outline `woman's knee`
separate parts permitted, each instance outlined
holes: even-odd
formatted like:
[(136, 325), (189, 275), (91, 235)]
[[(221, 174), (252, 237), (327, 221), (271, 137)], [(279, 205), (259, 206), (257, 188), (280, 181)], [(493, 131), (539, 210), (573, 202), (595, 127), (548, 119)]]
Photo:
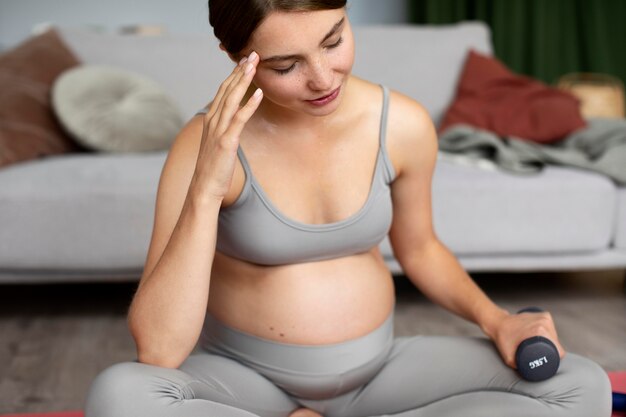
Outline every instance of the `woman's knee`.
[(562, 361), (559, 371), (561, 375), (560, 382), (560, 396), (564, 404), (572, 404), (575, 409), (581, 411), (571, 415), (606, 417), (611, 416), (611, 385), (607, 374), (599, 365), (592, 361), (576, 354), (568, 353)]
[(140, 408), (144, 412), (151, 409), (158, 402), (164, 400), (169, 403), (184, 400), (184, 378), (180, 370), (161, 368), (136, 362), (126, 362), (116, 364), (102, 371), (93, 381), (88, 393), (85, 406), (85, 417), (123, 417), (143, 414), (135, 412)]

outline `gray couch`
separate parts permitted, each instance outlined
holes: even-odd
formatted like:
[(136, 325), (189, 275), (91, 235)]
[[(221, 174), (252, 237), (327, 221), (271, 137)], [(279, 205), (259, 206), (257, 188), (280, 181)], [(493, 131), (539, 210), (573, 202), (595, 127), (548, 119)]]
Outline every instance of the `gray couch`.
[[(166, 152), (134, 154), (67, 154), (19, 164), (0, 170), (0, 282), (50, 282), (135, 280), (140, 276), (150, 238), (156, 190)], [(458, 164), (442, 158), (437, 166), (433, 187), (434, 222), (438, 234), (469, 271), (517, 271), (626, 268), (626, 191), (602, 175), (563, 167), (550, 166), (537, 175), (520, 176)], [(465, 24), (434, 27), (387, 26), (354, 28), (357, 45), (355, 74), (403, 92), (423, 103), (437, 123), (451, 101), (467, 49), (471, 47), (482, 53), (492, 53), (489, 29), (478, 22)], [(161, 37), (138, 37), (102, 34), (62, 29), (61, 34), (71, 48), (84, 63), (112, 65), (145, 74), (160, 83), (176, 102), (187, 119), (208, 102), (232, 67), (211, 36), (168, 35)], [(383, 242), (382, 249), (393, 273), (402, 273), (387, 243)]]

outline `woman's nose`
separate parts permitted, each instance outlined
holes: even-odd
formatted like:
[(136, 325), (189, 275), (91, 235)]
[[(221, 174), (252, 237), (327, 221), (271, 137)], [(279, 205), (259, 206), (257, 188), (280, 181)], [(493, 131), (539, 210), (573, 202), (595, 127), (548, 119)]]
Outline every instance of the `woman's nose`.
[(311, 90), (327, 92), (333, 87), (333, 72), (330, 66), (324, 57), (319, 57), (311, 66), (308, 83)]

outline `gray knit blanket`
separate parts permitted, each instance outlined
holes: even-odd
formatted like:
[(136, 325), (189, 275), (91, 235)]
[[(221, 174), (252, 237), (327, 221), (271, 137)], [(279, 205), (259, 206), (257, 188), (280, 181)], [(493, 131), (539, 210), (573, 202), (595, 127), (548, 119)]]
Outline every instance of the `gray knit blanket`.
[(439, 138), (439, 149), (444, 152), (460, 154), (479, 159), (489, 159), (500, 168), (514, 173), (527, 174), (540, 171), (547, 164), (569, 166), (601, 173), (611, 178), (619, 185), (626, 186), (626, 119), (588, 119), (586, 127), (567, 136), (562, 140), (549, 145), (544, 145), (514, 137), (500, 137), (489, 131), (479, 129), (466, 125), (456, 125), (446, 130)]

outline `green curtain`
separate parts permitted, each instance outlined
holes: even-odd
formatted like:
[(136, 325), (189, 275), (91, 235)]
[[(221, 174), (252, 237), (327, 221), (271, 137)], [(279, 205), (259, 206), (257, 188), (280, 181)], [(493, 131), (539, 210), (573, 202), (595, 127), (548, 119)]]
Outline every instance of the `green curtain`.
[(572, 72), (598, 72), (616, 76), (626, 83), (626, 0), (409, 0), (412, 22), (420, 24), (437, 24), (452, 23), (467, 20), (478, 20), (487, 23), (491, 29), (495, 55), (515, 72), (533, 77), (548, 83), (555, 83), (561, 75)]

